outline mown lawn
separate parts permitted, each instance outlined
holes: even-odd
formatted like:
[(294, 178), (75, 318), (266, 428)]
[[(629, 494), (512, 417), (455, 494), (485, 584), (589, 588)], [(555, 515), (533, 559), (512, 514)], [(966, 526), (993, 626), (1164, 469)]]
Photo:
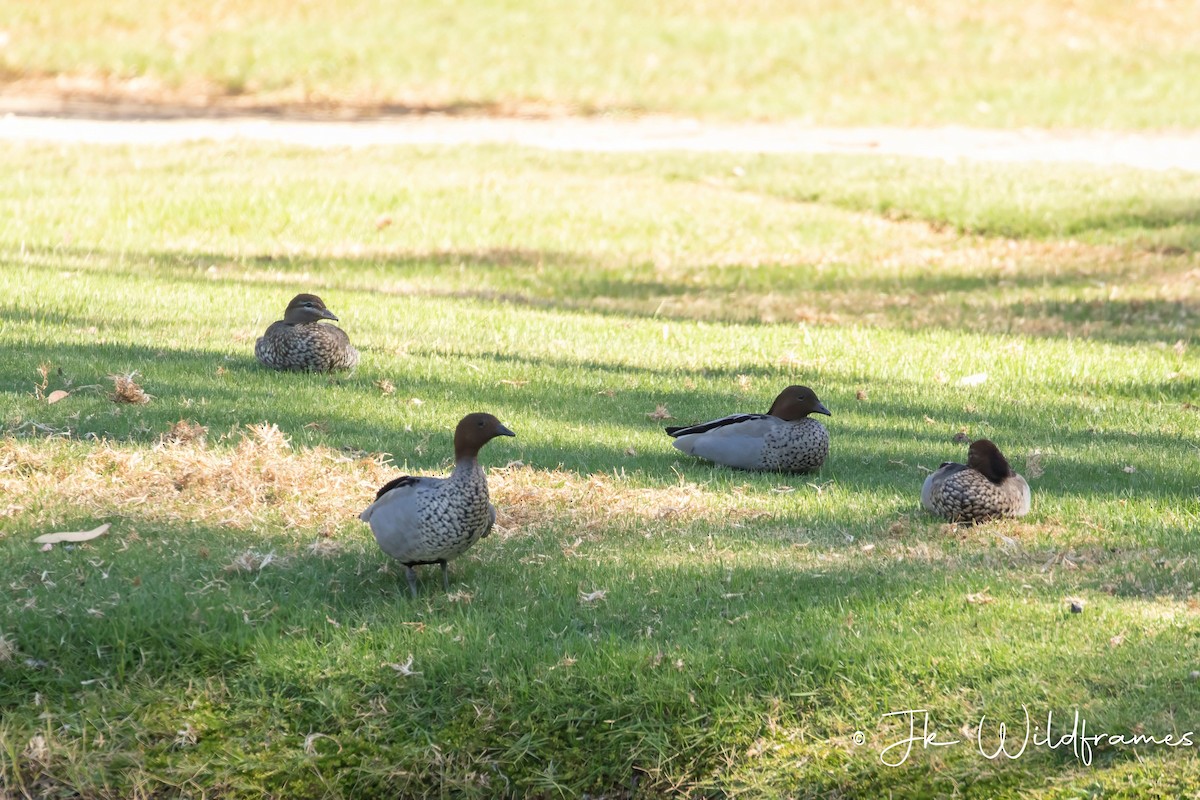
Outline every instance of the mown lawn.
[(1200, 128), (1200, 5), (1150, 0), (1054, 0), (1015, 3), (887, 0), (687, 0), (577, 2), (476, 0), (396, 2), (389, 0), (244, 0), (240, 2), (182, 3), (165, 0), (0, 0), (0, 83), (5, 93), (245, 107), (372, 112), (681, 114), (717, 119), (799, 120), (820, 124), (1094, 127), (1119, 129)]
[[(1163, 736), (1200, 730), (1200, 600), (1194, 534), (1200, 524), (1200, 366), (1196, 354), (1200, 175), (1039, 166), (1028, 168), (826, 157), (586, 156), (497, 148), (315, 151), (261, 146), (195, 145), (161, 149), (12, 146), (0, 153), (0, 795), (76, 797), (654, 796), (1171, 797), (1200, 792), (1200, 770), (1191, 747), (1096, 745), (1090, 765), (1065, 748), (1032, 747), (1017, 760), (984, 758), (972, 736), (994, 750), (998, 720), (1023, 733), (1023, 705), (1041, 727), (1053, 712), (1056, 738), (1078, 710), (1092, 733)], [(380, 482), (404, 469), (435, 474), (447, 469), (452, 425), (468, 411), (491, 410), (519, 434), (484, 449), (500, 528), (451, 567), (452, 593), (426, 573), (417, 601), (356, 518)], [(662, 425), (764, 407), (791, 382), (812, 385), (830, 410), (831, 459), (816, 476), (757, 475), (706, 466), (670, 449)], [(950, 527), (918, 510), (919, 485), (931, 467), (966, 454), (961, 435), (993, 438), (1033, 485), (1034, 511), (1022, 521)], [(253, 340), (300, 289), (320, 293), (364, 354), (356, 373), (332, 377), (267, 373), (253, 363)], [(946, 748), (917, 749), (896, 768), (879, 757), (908, 730), (888, 712), (928, 708)], [(113, 524), (105, 538), (41, 552), (34, 535)], [(131, 373), (152, 398), (145, 406), (113, 403), (111, 376)]]

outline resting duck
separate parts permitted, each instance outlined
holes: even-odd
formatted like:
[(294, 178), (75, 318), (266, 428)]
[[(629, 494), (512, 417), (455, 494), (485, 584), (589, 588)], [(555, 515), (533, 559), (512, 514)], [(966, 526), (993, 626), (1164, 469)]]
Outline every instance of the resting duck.
[(359, 353), (351, 344), (346, 333), (336, 326), (320, 324), (320, 320), (339, 320), (316, 295), (303, 293), (293, 298), (287, 307), (283, 319), (270, 325), (264, 335), (256, 340), (255, 355), (259, 362), (272, 369), (323, 372), (353, 368), (358, 363)]
[(691, 426), (666, 428), (666, 432), (674, 438), (673, 446), (686, 453), (724, 465), (747, 470), (806, 472), (820, 468), (829, 452), (829, 434), (821, 423), (807, 416), (812, 413), (831, 415), (812, 390), (804, 386), (788, 386), (775, 400), (767, 414), (737, 414)]
[(447, 562), (463, 553), (492, 529), (496, 515), (495, 507), (490, 504), (485, 473), (478, 461), (479, 450), (489, 441), (498, 436), (516, 436), (493, 415), (473, 412), (459, 422), (454, 435), (455, 467), (448, 478), (402, 476), (391, 481), (378, 490), (375, 501), (359, 515), (361, 520), (368, 523), (381, 549), (406, 567), (406, 577), (413, 596), (418, 596), (414, 566), (433, 564), (441, 565), (444, 588), (449, 591)]
[(986, 439), (979, 439), (969, 445), (967, 465), (947, 461), (925, 479), (921, 496), (922, 506), (928, 511), (954, 521), (966, 521), (975, 522), (997, 517), (1019, 517), (1028, 513), (1031, 506), (1030, 488), (1022, 476), (1012, 471), (1008, 462), (994, 443)]

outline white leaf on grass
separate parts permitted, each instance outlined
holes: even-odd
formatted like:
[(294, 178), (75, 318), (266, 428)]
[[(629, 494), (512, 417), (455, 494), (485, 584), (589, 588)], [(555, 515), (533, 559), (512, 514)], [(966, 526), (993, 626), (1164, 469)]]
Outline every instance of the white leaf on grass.
[(407, 660), (404, 664), (394, 663), (385, 663), (380, 666), (390, 667), (402, 676), (412, 676), (422, 674), (418, 671), (411, 670), (415, 659), (410, 652)]
[(960, 386), (977, 386), (983, 384), (988, 379), (988, 373), (982, 372), (966, 376), (960, 379), (956, 384)]
[(54, 404), (70, 396), (69, 392), (62, 390), (55, 390), (48, 395), (46, 399), (47, 404)]
[(34, 542), (39, 544), (50, 545), (63, 542), (85, 542), (101, 536), (109, 530), (111, 523), (105, 523), (89, 531), (59, 532), (41, 535), (35, 538)]
[(581, 592), (580, 597), (581, 602), (586, 603), (593, 603), (606, 598), (606, 589), (600, 589), (592, 592), (586, 593)]
[(335, 743), (339, 753), (342, 752), (342, 746), (337, 738), (323, 733), (315, 732), (310, 734), (305, 738), (304, 745), (304, 750), (307, 755), (319, 755), (315, 745), (316, 740), (321, 739), (328, 739)]

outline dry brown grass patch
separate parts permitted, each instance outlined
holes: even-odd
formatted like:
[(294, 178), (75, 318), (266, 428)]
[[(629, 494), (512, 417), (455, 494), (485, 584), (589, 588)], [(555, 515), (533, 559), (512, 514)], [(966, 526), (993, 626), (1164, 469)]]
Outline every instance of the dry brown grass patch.
[[(327, 537), (344, 525), (354, 525), (358, 514), (373, 500), (375, 490), (398, 472), (381, 454), (357, 457), (323, 447), (295, 451), (278, 427), (268, 424), (248, 426), (232, 447), (209, 447), (200, 425), (177, 423), (152, 447), (140, 448), (103, 441), (86, 447), (13, 439), (0, 439), (0, 494), (23, 499), (20, 504), (0, 508), (0, 516), (23, 517), (22, 522), (39, 528), (62, 523), (65, 514), (98, 517), (121, 515), (163, 524), (202, 524), (243, 530), (272, 525)], [(625, 527), (640, 521), (686, 523), (705, 518), (731, 522), (759, 517), (764, 512), (751, 506), (728, 508), (728, 498), (714, 498), (699, 485), (684, 481), (669, 487), (639, 488), (610, 473), (583, 475), (563, 470), (542, 470), (515, 463), (488, 473), (501, 537), (525, 529), (568, 523), (582, 535), (606, 527)]]
[(626, 485), (624, 481), (606, 472), (585, 476), (563, 470), (539, 470), (517, 463), (490, 472), (489, 484), (498, 512), (498, 524), (504, 528), (544, 527), (566, 519), (583, 531), (591, 531), (609, 525), (618, 520), (694, 520), (712, 511), (699, 485), (684, 483), (668, 488), (639, 488)]
[(295, 453), (275, 425), (250, 426), (232, 449), (210, 449), (192, 426), (187, 428), (192, 437), (167, 434), (160, 444), (148, 449), (123, 447), (107, 442), (56, 456), (45, 444), (0, 439), (0, 492), (29, 499), (24, 508), (38, 508), (30, 522), (39, 527), (57, 522), (64, 510), (101, 516), (116, 513), (164, 523), (195, 522), (244, 529), (268, 522), (299, 529), (321, 528), (329, 519), (352, 519), (372, 499), (375, 487), (383, 483), (392, 471), (380, 457), (353, 458), (324, 447)]

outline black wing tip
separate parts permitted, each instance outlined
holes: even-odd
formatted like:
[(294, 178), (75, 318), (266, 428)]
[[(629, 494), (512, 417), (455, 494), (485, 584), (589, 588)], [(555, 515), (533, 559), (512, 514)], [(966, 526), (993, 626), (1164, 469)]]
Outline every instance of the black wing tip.
[(672, 437), (677, 436), (681, 432), (687, 429), (687, 426), (672, 426), (665, 428), (665, 432)]
[(405, 475), (396, 478), (386, 483), (377, 491), (376, 498), (377, 500), (384, 496), (387, 492), (400, 487), (414, 484), (419, 480), (416, 477)]

